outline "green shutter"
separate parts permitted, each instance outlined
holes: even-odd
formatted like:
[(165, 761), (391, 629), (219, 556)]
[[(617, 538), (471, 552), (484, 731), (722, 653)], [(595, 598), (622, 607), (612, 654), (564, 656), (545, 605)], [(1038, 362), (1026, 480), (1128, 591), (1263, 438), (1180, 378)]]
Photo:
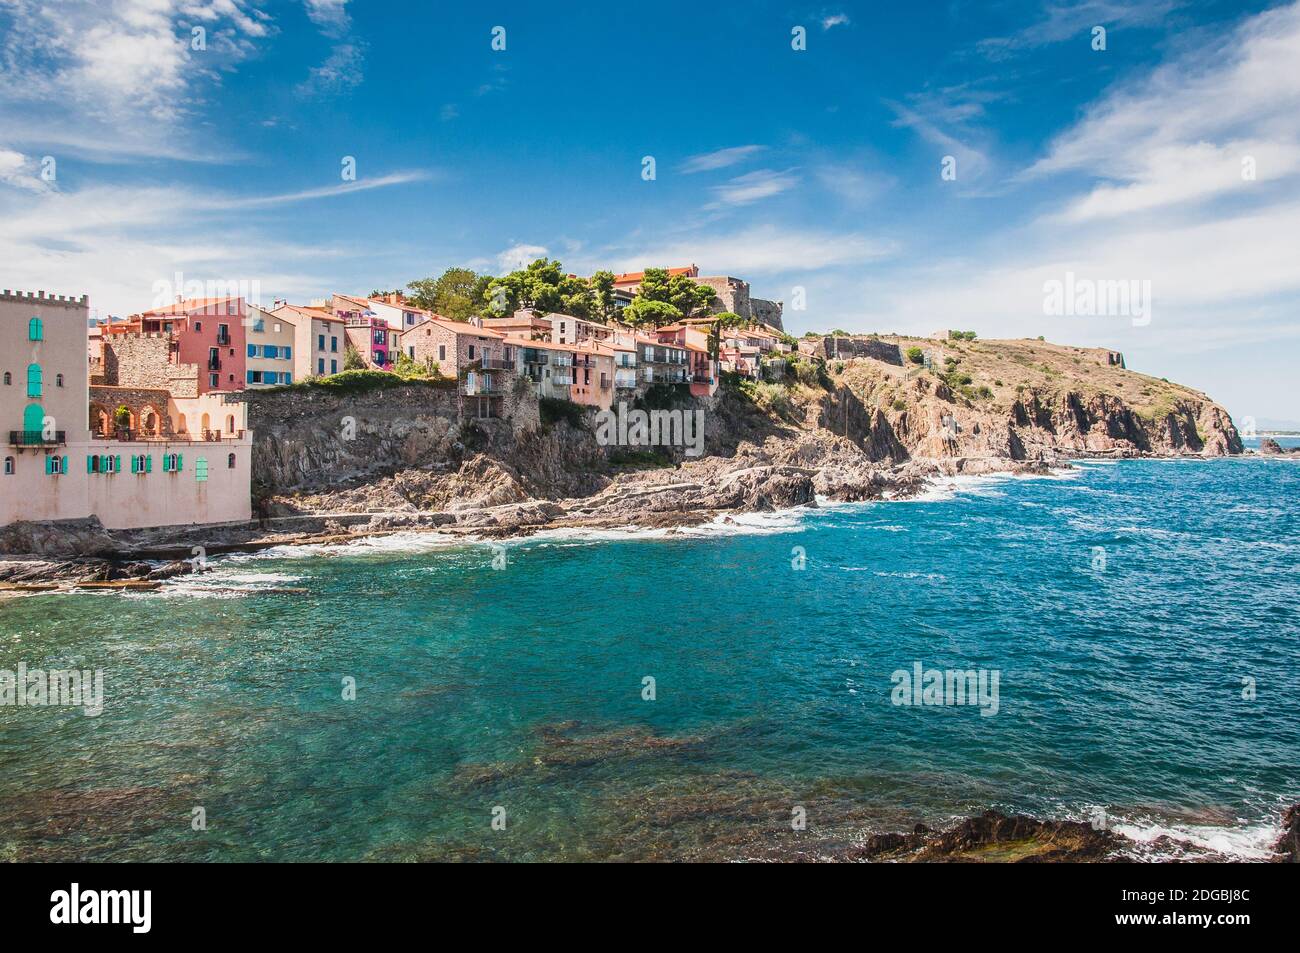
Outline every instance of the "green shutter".
[(115, 457), (114, 468), (114, 472), (121, 472), (121, 459), (120, 455)]
[(183, 471), (183, 455), (178, 454), (176, 468), (178, 472)]
[(94, 467), (93, 463), (94, 457), (87, 455), (87, 473), (94, 473)]
[(62, 466), (61, 470), (64, 474), (68, 472), (69, 458), (65, 455), (62, 459)]
[(52, 462), (53, 458), (49, 456), (46, 456), (45, 461), (45, 471), (47, 475), (51, 474), (53, 472), (52, 467)]
[(145, 471), (146, 473), (150, 473), (152, 470), (152, 459), (151, 455), (147, 455), (144, 457)]

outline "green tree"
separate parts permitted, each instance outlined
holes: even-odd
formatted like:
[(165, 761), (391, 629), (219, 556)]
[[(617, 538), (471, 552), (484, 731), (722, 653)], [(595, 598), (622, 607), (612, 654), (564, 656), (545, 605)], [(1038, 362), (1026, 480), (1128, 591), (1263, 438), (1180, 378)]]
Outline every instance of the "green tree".
[(622, 321), (635, 328), (650, 327), (657, 327), (673, 323), (682, 317), (681, 311), (668, 302), (647, 299), (639, 296), (622, 312)]
[(492, 279), (484, 286), (482, 296), (487, 314), (498, 317), (506, 316), (521, 308), (533, 308), (545, 312), (559, 312), (590, 320), (594, 311), (594, 299), (592, 289), (585, 280), (565, 274), (561, 262), (541, 257), (524, 268)]
[(615, 276), (612, 272), (605, 270), (599, 270), (594, 273), (589, 280), (589, 286), (592, 292), (592, 298), (593, 316), (605, 323), (609, 323), (616, 315), (617, 309), (615, 305), (614, 286)]
[(489, 276), (480, 276), (470, 269), (459, 267), (450, 267), (440, 277), (412, 280), (407, 286), (411, 293), (407, 299), (415, 306), (457, 321), (464, 321), (481, 310), (482, 290)]
[(915, 364), (919, 364), (923, 363), (924, 357), (924, 351), (918, 346), (912, 346), (907, 349), (905, 353), (908, 360)]
[(666, 268), (646, 268), (637, 294), (638, 298), (671, 304), (685, 317), (689, 317), (700, 311), (707, 309), (716, 296), (712, 289), (695, 281), (685, 274), (671, 275)]
[(359, 352), (351, 343), (347, 343), (345, 347), (344, 364), (344, 370), (362, 370), (366, 368), (366, 363)]

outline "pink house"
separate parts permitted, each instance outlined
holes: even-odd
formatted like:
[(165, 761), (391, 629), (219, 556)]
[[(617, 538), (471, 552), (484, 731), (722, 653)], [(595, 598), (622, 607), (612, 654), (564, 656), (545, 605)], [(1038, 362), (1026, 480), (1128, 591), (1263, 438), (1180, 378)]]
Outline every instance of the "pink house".
[(374, 309), (368, 299), (334, 294), (330, 309), (335, 316), (345, 321), (347, 342), (359, 352), (367, 366), (388, 370), (395, 360), (400, 331), (392, 328), (388, 320)]
[(104, 326), (100, 332), (107, 338), (116, 333), (158, 334), (171, 338), (171, 364), (198, 366), (198, 394), (245, 389), (246, 369), (246, 305), (243, 298), (225, 297), (187, 300), (132, 316), (128, 321)]
[(716, 392), (718, 385), (718, 373), (717, 362), (710, 357), (707, 344), (708, 338), (707, 333), (694, 327), (679, 324), (658, 329), (655, 334), (660, 343), (680, 347), (686, 351), (686, 380), (689, 384), (691, 396), (710, 396)]

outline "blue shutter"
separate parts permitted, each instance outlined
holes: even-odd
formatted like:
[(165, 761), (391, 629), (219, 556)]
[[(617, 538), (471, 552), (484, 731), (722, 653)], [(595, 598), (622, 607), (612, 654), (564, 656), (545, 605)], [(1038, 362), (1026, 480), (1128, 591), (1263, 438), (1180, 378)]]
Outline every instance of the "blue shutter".
[(247, 357), (252, 358), (256, 357), (256, 345), (252, 344), (247, 344)]
[(283, 350), (284, 350), (284, 360), (292, 360), (292, 348), (289, 346), (285, 346)]

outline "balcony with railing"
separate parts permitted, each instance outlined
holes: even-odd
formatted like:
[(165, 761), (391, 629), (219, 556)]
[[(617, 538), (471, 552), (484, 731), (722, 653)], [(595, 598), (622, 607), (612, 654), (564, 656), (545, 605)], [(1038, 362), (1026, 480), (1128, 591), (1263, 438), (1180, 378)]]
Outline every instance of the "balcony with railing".
[(207, 362), (207, 369), (210, 371), (219, 371), (222, 367), (222, 363), (220, 357), (216, 357), (210, 356)]
[(557, 354), (552, 362), (552, 366), (566, 368), (574, 366), (574, 359), (572, 355), (564, 354)]
[(479, 362), (483, 370), (515, 370), (514, 362), (496, 358), (484, 358)]
[(44, 431), (9, 431), (9, 445), (20, 448), (27, 447), (37, 448), (58, 446), (66, 443), (66, 431), (55, 431), (48, 438)]

